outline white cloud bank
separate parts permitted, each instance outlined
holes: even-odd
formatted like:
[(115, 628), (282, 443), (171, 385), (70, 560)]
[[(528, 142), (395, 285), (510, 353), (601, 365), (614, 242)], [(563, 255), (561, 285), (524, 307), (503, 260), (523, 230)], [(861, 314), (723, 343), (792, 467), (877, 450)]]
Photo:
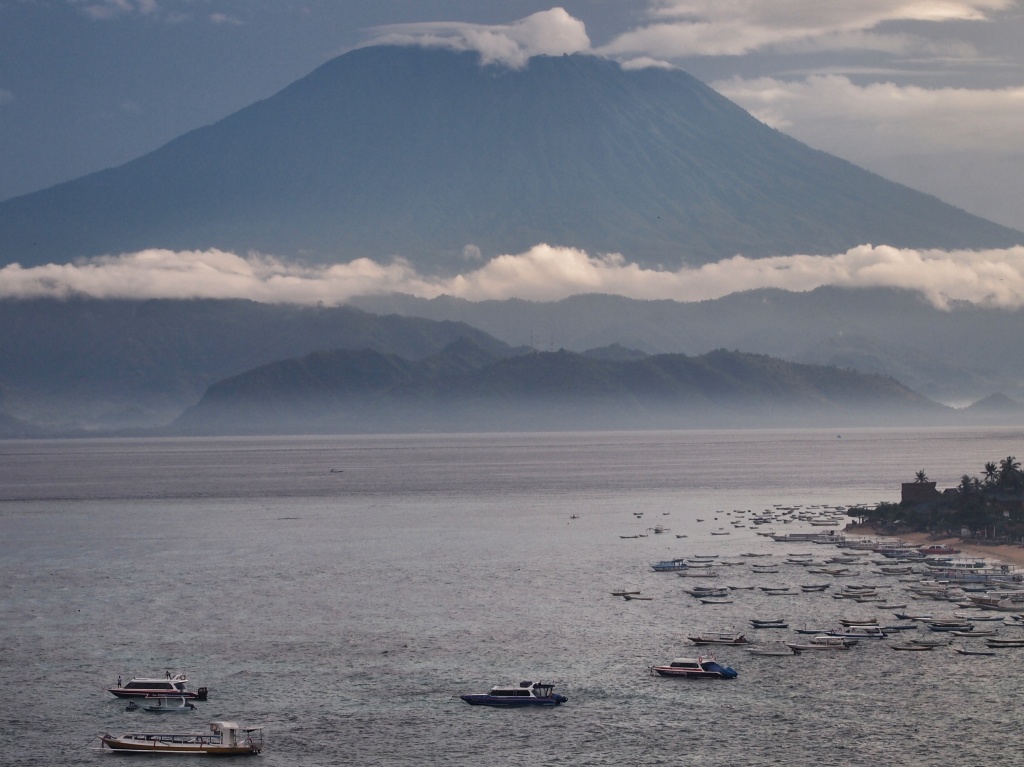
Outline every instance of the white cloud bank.
[(547, 302), (582, 293), (614, 294), (639, 299), (708, 300), (740, 291), (768, 287), (804, 292), (825, 285), (859, 288), (896, 287), (920, 292), (937, 307), (945, 308), (954, 300), (1001, 308), (1024, 308), (1024, 245), (1002, 250), (974, 251), (915, 250), (865, 244), (837, 255), (797, 255), (755, 259), (738, 256), (704, 266), (673, 271), (646, 269), (626, 261), (621, 255), (591, 256), (581, 250), (540, 244), (521, 254), (500, 256), (452, 278), (424, 277), (405, 261), (384, 265), (365, 259), (329, 266), (304, 266), (265, 256), (242, 256), (218, 250), (180, 252), (156, 250), (98, 258), (74, 264), (22, 268), (15, 264), (0, 269), (0, 298), (63, 297), (78, 295), (107, 299), (183, 298), (243, 298), (265, 303), (339, 304), (354, 296), (400, 292), (427, 298), (450, 295), (472, 300), (520, 298)]
[(372, 38), (367, 44), (414, 45), (476, 51), (484, 64), (501, 63), (514, 68), (522, 68), (532, 56), (569, 54), (589, 50), (590, 42), (584, 23), (558, 6), (549, 10), (535, 13), (518, 21), (501, 25), (486, 25), (458, 22), (428, 22), (382, 26), (371, 30)]
[(802, 81), (789, 81), (766, 77), (748, 80), (737, 78), (715, 82), (712, 87), (750, 112), (759, 119), (814, 146), (841, 154), (850, 159), (898, 154), (936, 154), (964, 150), (977, 150), (989, 152), (1019, 151), (1022, 146), (1022, 127), (1024, 123), (1024, 86), (996, 89), (931, 88), (885, 82), (857, 85), (843, 75), (811, 76)]
[(909, 21), (943, 22), (988, 20), (992, 13), (1012, 8), (1017, 0), (858, 0), (846, 3), (817, 0), (652, 0), (648, 14), (653, 22), (619, 35), (598, 52), (616, 56), (642, 54), (663, 58), (698, 56), (739, 56), (759, 51), (800, 52), (839, 50), (872, 50), (892, 53), (973, 54), (969, 46), (940, 45), (913, 35), (876, 32), (877, 28), (886, 22)]

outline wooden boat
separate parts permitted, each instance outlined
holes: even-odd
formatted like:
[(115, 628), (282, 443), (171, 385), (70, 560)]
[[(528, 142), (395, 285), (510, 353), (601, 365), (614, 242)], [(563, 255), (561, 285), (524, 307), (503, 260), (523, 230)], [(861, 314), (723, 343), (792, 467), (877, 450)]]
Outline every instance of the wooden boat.
[(610, 592), (612, 595), (621, 597), (639, 595), (641, 592), (638, 590), (618, 590)]
[(1024, 647), (1024, 639), (1007, 639), (996, 637), (988, 637), (986, 641), (987, 646), (991, 648), (1004, 648)]
[(787, 628), (788, 626), (784, 618), (778, 618), (776, 619), (751, 619), (750, 622), (753, 628)]
[(714, 644), (739, 645), (744, 644), (748, 644), (749, 642), (742, 633), (712, 632), (708, 632), (695, 635), (688, 635), (688, 639), (695, 644), (699, 645)]
[(463, 700), (471, 705), (481, 705), (495, 707), (547, 707), (560, 705), (569, 699), (565, 696), (553, 693), (553, 685), (524, 681), (517, 684), (493, 686), (488, 693), (480, 694), (466, 694), (458, 696)]
[(222, 755), (226, 756), (259, 754), (263, 747), (262, 727), (242, 727), (235, 722), (217, 721), (210, 723), (210, 733), (131, 732), (118, 736), (107, 734), (100, 735), (102, 746), (119, 753), (145, 753)]
[(808, 593), (815, 592), (822, 592), (826, 590), (830, 587), (830, 584), (806, 584), (800, 586), (801, 590)]
[(685, 570), (689, 567), (685, 559), (678, 558), (676, 559), (664, 560), (651, 564), (651, 568), (656, 572), (673, 572)]
[(638, 592), (636, 593), (628, 593), (622, 595), (625, 600), (630, 601), (634, 600), (645, 601), (650, 601), (654, 598), (650, 596), (644, 596)]
[(731, 604), (734, 600), (727, 597), (698, 597), (701, 603), (710, 605), (723, 604)]
[(957, 647), (951, 647), (951, 649), (961, 655), (980, 656), (993, 656), (998, 653), (986, 650), (972, 650), (967, 648)]
[(700, 656), (696, 658), (676, 658), (668, 666), (651, 666), (651, 672), (663, 676), (685, 677), (692, 678), (707, 678), (730, 679), (736, 678), (739, 674), (732, 668), (718, 663), (716, 658), (712, 656)]
[(785, 642), (786, 646), (797, 653), (808, 651), (830, 651), (847, 650), (856, 645), (857, 640), (853, 640), (842, 637), (823, 635), (817, 635), (803, 642)]
[(910, 642), (912, 643), (899, 644), (889, 645), (893, 650), (906, 651), (930, 651), (934, 649), (934, 645), (926, 644), (918, 644)]

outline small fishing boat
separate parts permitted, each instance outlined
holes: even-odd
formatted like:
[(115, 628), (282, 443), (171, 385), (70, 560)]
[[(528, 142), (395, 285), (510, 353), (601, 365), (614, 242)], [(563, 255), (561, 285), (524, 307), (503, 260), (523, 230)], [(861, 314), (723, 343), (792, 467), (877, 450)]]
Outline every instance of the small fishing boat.
[(842, 637), (826, 635), (819, 635), (802, 642), (785, 642), (786, 646), (796, 653), (808, 651), (829, 651), (848, 650), (856, 644), (858, 640), (853, 640)]
[(629, 596), (633, 596), (641, 594), (640, 590), (617, 590), (610, 593), (614, 596), (622, 597)]
[(951, 647), (951, 649), (959, 654), (973, 656), (993, 656), (998, 653), (986, 650), (973, 650), (963, 647)]
[(904, 644), (895, 644), (890, 646), (893, 650), (904, 651), (930, 651), (934, 649), (934, 645), (916, 644), (918, 643), (909, 642)]
[(883, 631), (881, 627), (869, 625), (863, 625), (859, 626), (847, 626), (840, 629), (835, 629), (827, 633), (831, 636), (844, 638), (867, 639), (883, 639), (888, 637), (887, 633)]
[(751, 619), (750, 622), (753, 628), (787, 628), (788, 624), (785, 619), (780, 617), (775, 619)]
[(630, 601), (636, 600), (643, 601), (651, 601), (654, 597), (642, 595), (642, 594), (638, 592), (636, 593), (627, 593), (622, 595), (625, 600)]
[(735, 678), (739, 675), (733, 668), (718, 663), (713, 655), (694, 658), (676, 658), (668, 666), (651, 666), (651, 672), (663, 676), (685, 677), (692, 678), (708, 678), (731, 679)]
[(524, 681), (517, 684), (493, 686), (487, 694), (466, 694), (458, 696), (464, 701), (472, 705), (479, 705), (495, 707), (503, 707), (556, 706), (568, 701), (568, 697), (553, 693), (553, 685), (538, 682)]
[(259, 754), (263, 747), (262, 727), (242, 727), (235, 722), (217, 721), (210, 723), (210, 733), (131, 732), (118, 736), (107, 734), (99, 736), (103, 747), (119, 753), (182, 754), (200, 754), (225, 756)]
[(822, 592), (826, 590), (830, 587), (830, 584), (805, 584), (800, 586), (801, 590), (808, 593), (815, 592)]
[(664, 560), (651, 564), (651, 568), (656, 572), (672, 572), (686, 570), (689, 566), (685, 559), (678, 558), (676, 559)]
[(1024, 639), (1007, 639), (996, 637), (988, 637), (985, 642), (989, 648), (1015, 648), (1024, 647)]
[(714, 632), (707, 632), (694, 635), (688, 635), (688, 639), (695, 644), (699, 645), (714, 644), (739, 645), (744, 644), (748, 644), (749, 642), (742, 633)]

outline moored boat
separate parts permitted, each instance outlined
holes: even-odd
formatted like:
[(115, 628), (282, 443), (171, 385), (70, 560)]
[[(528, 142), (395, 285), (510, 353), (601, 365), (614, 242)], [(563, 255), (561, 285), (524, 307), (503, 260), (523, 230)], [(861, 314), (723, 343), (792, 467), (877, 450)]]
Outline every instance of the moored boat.
[(696, 645), (715, 644), (722, 644), (733, 645), (748, 644), (749, 642), (742, 633), (712, 632), (706, 632), (686, 637)]
[(104, 734), (100, 736), (102, 746), (119, 753), (147, 753), (220, 755), (225, 756), (259, 754), (263, 747), (263, 736), (261, 727), (242, 727), (235, 722), (225, 721), (210, 722), (210, 733), (131, 732), (118, 736)]
[(472, 705), (479, 705), (495, 707), (517, 707), (556, 706), (568, 701), (568, 697), (553, 693), (553, 685), (538, 682), (524, 681), (517, 684), (493, 686), (488, 693), (478, 694), (466, 694), (458, 696), (464, 701)]
[(663, 676), (698, 678), (709, 678), (732, 679), (739, 675), (733, 668), (718, 663), (714, 656), (700, 656), (696, 658), (676, 658), (668, 666), (651, 666), (651, 672)]
[(208, 692), (207, 687), (201, 687), (194, 691), (187, 690), (188, 681), (184, 673), (173, 675), (168, 671), (164, 677), (147, 678), (143, 677), (134, 677), (124, 684), (119, 676), (117, 686), (107, 689), (118, 698), (143, 698), (157, 696), (169, 696), (182, 697), (203, 700), (207, 700)]
[(673, 572), (687, 569), (689, 566), (685, 559), (678, 558), (676, 559), (664, 560), (651, 564), (652, 571), (660, 572)]
[(819, 635), (802, 642), (785, 642), (786, 646), (796, 653), (807, 651), (824, 651), (847, 650), (856, 645), (857, 641), (841, 637), (826, 635)]

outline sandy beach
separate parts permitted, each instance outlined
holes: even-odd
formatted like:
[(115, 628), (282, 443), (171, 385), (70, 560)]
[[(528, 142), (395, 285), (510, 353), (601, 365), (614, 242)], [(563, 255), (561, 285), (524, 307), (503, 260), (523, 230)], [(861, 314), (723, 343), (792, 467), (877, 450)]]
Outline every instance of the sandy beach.
[[(960, 549), (964, 555), (982, 557), (1001, 560), (1006, 563), (1024, 567), (1024, 548), (1014, 545), (981, 545), (962, 542), (960, 538), (955, 537), (936, 539), (925, 533), (903, 533), (896, 537), (903, 540), (920, 545), (933, 544), (943, 544), (953, 548)], [(847, 531), (853, 534), (862, 535), (877, 535), (869, 527), (856, 530), (851, 529)]]

